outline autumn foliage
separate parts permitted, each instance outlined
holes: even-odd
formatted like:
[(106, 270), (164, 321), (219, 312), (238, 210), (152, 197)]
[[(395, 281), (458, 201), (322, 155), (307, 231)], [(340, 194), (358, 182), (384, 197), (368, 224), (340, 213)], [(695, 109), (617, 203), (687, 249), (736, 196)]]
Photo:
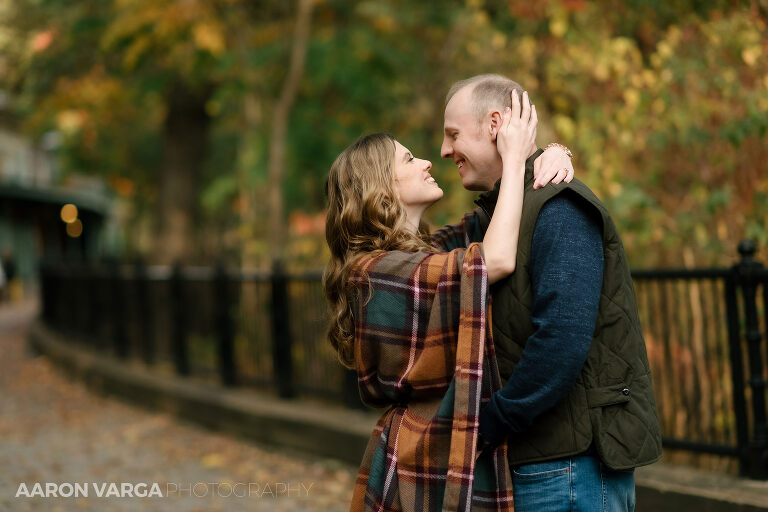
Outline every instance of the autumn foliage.
[[(454, 166), (439, 159), (444, 94), (453, 81), (484, 71), (506, 74), (526, 86), (540, 110), (539, 141), (560, 141), (575, 150), (577, 176), (591, 186), (613, 211), (633, 267), (723, 265), (733, 263), (738, 240), (753, 237), (763, 249), (768, 243), (768, 37), (766, 0), (696, 2), (547, 0), (536, 2), (477, 0), (435, 2), (315, 0), (297, 96), (289, 110), (280, 184), (267, 181), (275, 107), (284, 90), (295, 33), (297, 2), (252, 2), (245, 0), (22, 0), (0, 2), (0, 87), (10, 92), (25, 130), (35, 138), (55, 128), (64, 136), (59, 158), (68, 173), (101, 173), (130, 206), (123, 222), (129, 252), (150, 252), (165, 240), (155, 226), (167, 212), (186, 211), (192, 221), (180, 224), (195, 258), (208, 260), (221, 253), (238, 263), (267, 264), (268, 187), (276, 187), (286, 206), (279, 219), (296, 227), (286, 237), (286, 256), (300, 266), (321, 266), (322, 236), (312, 225), (322, 211), (324, 175), (336, 154), (360, 133), (389, 130), (421, 156), (431, 159), (447, 197), (429, 213), (435, 223), (454, 220), (471, 205), (471, 195), (462, 190)], [(196, 139), (189, 187), (169, 186), (167, 147)], [(171, 115), (203, 128), (185, 138), (168, 128)], [(170, 200), (175, 208), (159, 208)]]

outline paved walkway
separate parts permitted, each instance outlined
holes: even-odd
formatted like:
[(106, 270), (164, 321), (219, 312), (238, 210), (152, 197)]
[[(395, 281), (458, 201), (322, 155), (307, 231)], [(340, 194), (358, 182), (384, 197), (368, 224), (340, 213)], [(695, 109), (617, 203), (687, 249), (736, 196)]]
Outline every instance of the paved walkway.
[[(31, 356), (26, 349), (26, 332), (37, 311), (33, 304), (0, 307), (0, 511), (175, 511), (324, 511), (347, 510), (356, 469), (330, 460), (321, 460), (255, 445), (182, 423), (167, 414), (147, 412), (91, 393), (82, 385), (57, 372), (45, 358)], [(69, 492), (68, 485), (87, 484), (88, 497), (15, 497), (23, 482), (31, 495), (36, 493), (35, 484), (39, 483), (44, 494), (48, 482), (59, 492)], [(119, 488), (123, 483), (134, 486), (134, 494), (151, 492), (154, 483), (163, 497), (133, 497)], [(106, 494), (114, 482), (118, 496), (98, 497), (96, 492), (106, 484)]]

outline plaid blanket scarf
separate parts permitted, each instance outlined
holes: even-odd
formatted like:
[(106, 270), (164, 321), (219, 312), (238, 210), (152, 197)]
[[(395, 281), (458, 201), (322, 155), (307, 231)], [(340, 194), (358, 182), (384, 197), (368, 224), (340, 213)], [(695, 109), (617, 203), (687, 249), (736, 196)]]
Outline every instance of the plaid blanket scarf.
[[(479, 243), (468, 246), (441, 253), (395, 251), (362, 256), (351, 271), (350, 284), (359, 291), (354, 309), (355, 327), (355, 355), (360, 393), (365, 403), (377, 407), (389, 407), (377, 423), (364, 455), (355, 486), (351, 511), (513, 511), (512, 486), (506, 458), (506, 444), (492, 451), (477, 453), (478, 416), (481, 407), (501, 385), (491, 335), (487, 274)], [(446, 227), (432, 239), (442, 249), (463, 245), (468, 239), (465, 230), (469, 215), (460, 225)]]

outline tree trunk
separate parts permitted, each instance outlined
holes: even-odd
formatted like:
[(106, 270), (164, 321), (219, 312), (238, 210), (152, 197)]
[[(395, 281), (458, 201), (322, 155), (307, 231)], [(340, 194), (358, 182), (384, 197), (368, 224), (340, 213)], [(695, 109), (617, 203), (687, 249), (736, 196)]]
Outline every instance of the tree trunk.
[(285, 238), (283, 192), (283, 187), (285, 160), (285, 143), (288, 120), (303, 72), (310, 29), (310, 23), (313, 0), (299, 0), (296, 26), (288, 74), (281, 94), (274, 108), (272, 124), (272, 131), (269, 147), (268, 170), (268, 183), (270, 214), (268, 231), (271, 260), (275, 261), (282, 258)]
[(158, 235), (155, 245), (155, 262), (167, 264), (177, 261), (190, 263), (196, 253), (196, 234), (193, 229), (198, 225), (198, 202), (201, 168), (207, 153), (210, 119), (204, 108), (214, 88), (209, 85), (194, 91), (178, 81), (171, 88), (168, 98), (168, 110), (163, 129), (163, 155), (157, 203)]

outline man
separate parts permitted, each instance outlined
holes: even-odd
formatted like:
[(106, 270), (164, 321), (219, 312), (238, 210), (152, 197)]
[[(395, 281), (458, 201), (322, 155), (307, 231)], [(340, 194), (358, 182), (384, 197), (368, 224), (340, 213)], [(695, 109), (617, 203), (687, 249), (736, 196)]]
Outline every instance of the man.
[[(502, 381), (506, 382), (480, 413), (480, 437), (484, 447), (508, 441), (510, 466), (513, 471), (515, 505), (517, 512), (575, 510), (634, 510), (635, 499), (633, 468), (657, 461), (661, 455), (661, 438), (644, 341), (641, 332), (634, 290), (621, 241), (606, 208), (584, 184), (578, 181), (534, 189), (533, 161), (543, 151), (533, 146), (526, 164), (525, 195), (515, 273), (492, 287), (493, 333)], [(495, 147), (495, 137), (512, 90), (523, 91), (517, 83), (498, 75), (479, 75), (457, 83), (447, 92), (442, 157), (454, 159), (466, 189), (486, 192), (476, 201), (485, 217), (492, 215), (502, 172), (501, 158)]]

